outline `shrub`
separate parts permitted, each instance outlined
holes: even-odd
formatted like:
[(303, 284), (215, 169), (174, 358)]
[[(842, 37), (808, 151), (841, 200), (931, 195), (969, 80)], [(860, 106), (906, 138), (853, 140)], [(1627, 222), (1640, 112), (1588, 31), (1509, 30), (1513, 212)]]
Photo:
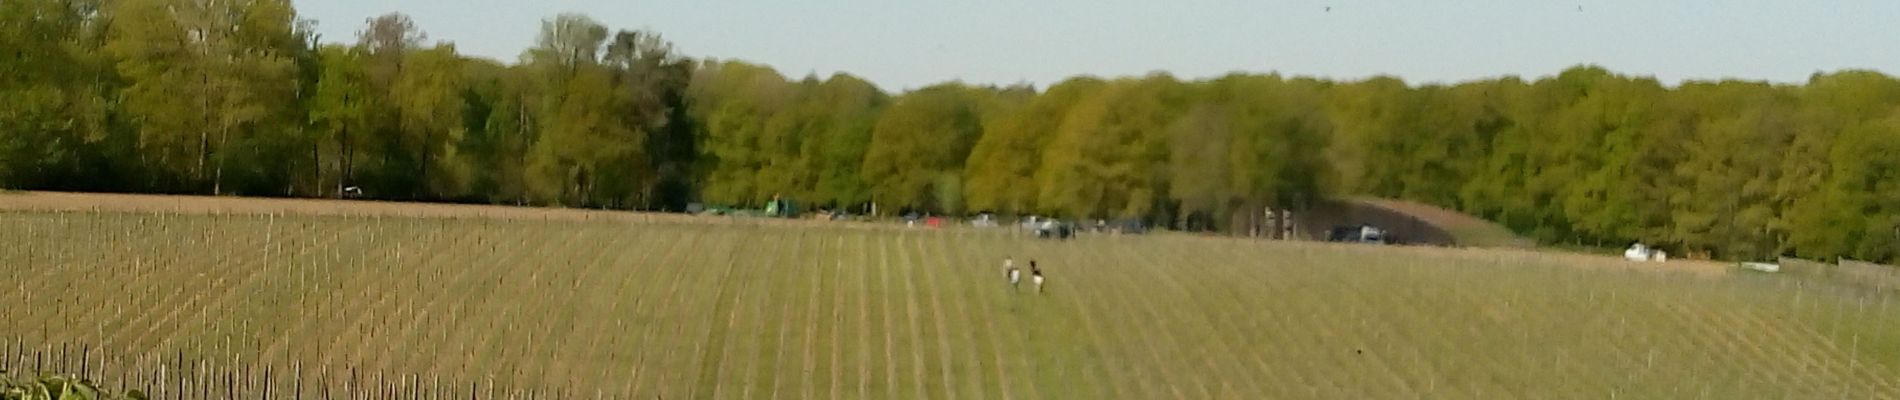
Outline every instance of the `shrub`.
[(0, 400), (145, 400), (149, 398), (140, 391), (134, 390), (122, 395), (114, 395), (99, 389), (88, 380), (70, 376), (58, 375), (45, 375), (36, 379), (24, 380), (16, 380), (0, 370)]

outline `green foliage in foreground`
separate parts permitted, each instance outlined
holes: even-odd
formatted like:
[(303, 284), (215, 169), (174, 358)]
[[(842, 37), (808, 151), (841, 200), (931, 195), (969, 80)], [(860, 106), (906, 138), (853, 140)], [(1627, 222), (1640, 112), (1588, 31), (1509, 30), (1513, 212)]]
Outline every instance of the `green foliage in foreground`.
[(820, 208), (1043, 214), (1075, 218), (1138, 218), (1160, 225), (1244, 232), (1264, 208), (1301, 209), (1322, 199), (1358, 196), (1405, 199), (1476, 214), (1547, 243), (1604, 247), (1643, 241), (1676, 253), (1750, 260), (1788, 254), (1813, 259), (1900, 260), (1900, 112), (1900, 79), (1867, 70), (1817, 74), (1802, 84), (1696, 80), (1673, 86), (1586, 66), (1535, 79), (1508, 77), (1442, 85), (1414, 85), (1388, 77), (1343, 82), (1254, 73), (1186, 81), (1162, 74), (1130, 78), (1074, 78), (1044, 88), (946, 83), (893, 94), (851, 75), (789, 77), (754, 63), (689, 58), (655, 32), (611, 29), (581, 14), (546, 19), (534, 44), (513, 64), (466, 57), (452, 43), (432, 42), (409, 17), (392, 13), (369, 20), (353, 44), (322, 44), (286, 0), (6, 0), (0, 8), (0, 93), (0, 184), (31, 189), (330, 197), (353, 185), (375, 198), (681, 211), (690, 201), (749, 208), (781, 196)]
[(148, 396), (137, 390), (133, 390), (123, 395), (115, 395), (95, 387), (89, 380), (63, 375), (46, 375), (34, 379), (16, 380), (8, 376), (4, 371), (0, 371), (0, 400), (145, 400)]

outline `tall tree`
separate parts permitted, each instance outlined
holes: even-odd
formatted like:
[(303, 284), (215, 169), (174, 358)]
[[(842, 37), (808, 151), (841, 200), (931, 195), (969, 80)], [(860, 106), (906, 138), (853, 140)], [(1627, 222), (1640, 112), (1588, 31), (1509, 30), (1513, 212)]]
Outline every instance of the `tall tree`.
[(809, 192), (803, 200), (811, 204), (848, 208), (860, 206), (870, 201), (870, 184), (857, 173), (868, 150), (879, 113), (888, 101), (888, 97), (874, 85), (854, 76), (839, 74), (814, 87), (800, 108), (801, 114), (811, 119), (804, 131), (808, 138), (801, 149), (801, 160), (799, 169), (808, 173)]
[(533, 85), (523, 67), (509, 67), (493, 61), (476, 59), (467, 61), (467, 111), (464, 116), (466, 132), (461, 143), (456, 144), (464, 158), (463, 163), (470, 166), (469, 191), (481, 200), (497, 203), (524, 204), (528, 202), (527, 173), (528, 154), (538, 136), (534, 111), (529, 106)]
[(1242, 206), (1241, 211), (1250, 215), (1264, 207), (1279, 209), (1307, 209), (1332, 192), (1327, 185), (1334, 171), (1324, 162), (1323, 153), (1312, 150), (1329, 147), (1333, 128), (1323, 109), (1323, 85), (1309, 80), (1280, 81), (1277, 77), (1246, 79), (1232, 88), (1239, 91), (1228, 96), (1236, 100), (1234, 122), (1237, 130), (1228, 157), (1232, 170), (1229, 174), (1234, 201)]
[(574, 13), (565, 13), (543, 21), (535, 45), (524, 56), (526, 62), (554, 66), (552, 70), (558, 72), (565, 68), (567, 74), (576, 73), (581, 66), (600, 64), (603, 47), (608, 39), (609, 30), (605, 26), (585, 15)]
[(469, 170), (446, 170), (440, 164), (441, 160), (454, 157), (452, 143), (458, 143), (465, 130), (463, 118), (464, 106), (463, 63), (452, 44), (442, 44), (435, 47), (410, 53), (404, 62), (405, 67), (394, 84), (389, 100), (396, 112), (403, 138), (399, 141), (406, 152), (416, 155), (416, 185), (414, 195), (420, 198), (457, 195)]
[(767, 167), (767, 159), (759, 145), (768, 120), (794, 104), (798, 93), (796, 87), (770, 68), (737, 62), (709, 62), (701, 66), (694, 76), (690, 92), (690, 106), (699, 131), (697, 148), (699, 152), (697, 172), (701, 183), (700, 196), (709, 203), (736, 205), (759, 205), (773, 194), (757, 189), (757, 174)]
[(1171, 154), (1168, 169), (1171, 183), (1169, 197), (1178, 204), (1176, 228), (1198, 231), (1228, 228), (1228, 221), (1223, 220), (1230, 210), (1234, 197), (1229, 188), (1231, 182), (1234, 127), (1233, 116), (1226, 103), (1210, 102), (1195, 103), (1181, 119), (1177, 120), (1168, 127)]
[(908, 209), (948, 212), (943, 206), (962, 201), (948, 197), (961, 195), (960, 191), (944, 191), (937, 188), (956, 184), (945, 180), (960, 178), (967, 157), (982, 132), (982, 95), (976, 89), (957, 84), (944, 84), (925, 88), (899, 96), (875, 125), (861, 172), (865, 180), (871, 184), (873, 200), (889, 210)]
[(1683, 141), (1684, 157), (1676, 168), (1677, 180), (1682, 187), (1668, 199), (1674, 217), (1670, 222), (1675, 241), (1688, 249), (1734, 259), (1756, 259), (1775, 256), (1776, 209), (1772, 200), (1779, 158), (1792, 138), (1786, 133), (1793, 130), (1794, 112), (1788, 94), (1767, 85), (1725, 82), (1684, 85), (1679, 94), (1700, 104), (1695, 132)]
[(287, 111), (295, 96), (293, 52), (300, 42), (293, 9), (282, 0), (241, 0), (210, 2), (178, 0), (125, 0), (113, 4), (114, 24), (106, 49), (119, 60), (117, 70), (131, 82), (123, 95), (128, 109), (138, 121), (141, 147), (152, 161), (177, 179), (220, 194), (231, 143), (253, 133), (270, 132), (266, 124)]
[(994, 129), (986, 130), (972, 150), (966, 170), (966, 189), (969, 206), (974, 209), (998, 211), (1012, 214), (1038, 211), (1039, 186), (1036, 175), (1047, 152), (1047, 147), (1070, 109), (1105, 86), (1102, 80), (1090, 78), (1076, 78), (1057, 84), (996, 124)]
[(1848, 171), (1858, 175), (1869, 158), (1863, 150), (1878, 150), (1880, 146), (1868, 147), (1861, 140), (1877, 136), (1878, 127), (1869, 127), (1892, 115), (1900, 105), (1900, 80), (1874, 72), (1848, 71), (1832, 74), (1816, 74), (1799, 90), (1801, 124), (1788, 155), (1780, 166), (1782, 180), (1778, 186), (1778, 202), (1785, 205), (1784, 223), (1790, 228), (1782, 251), (1816, 259), (1855, 256), (1866, 233), (1864, 222), (1888, 217), (1871, 214), (1864, 201), (1870, 183), (1862, 177), (1842, 175)]
[(371, 84), (363, 53), (357, 49), (338, 45), (327, 45), (318, 50), (320, 72), (315, 94), (309, 104), (309, 121), (315, 130), (322, 132), (335, 144), (332, 164), (338, 191), (355, 184), (355, 162), (359, 145), (366, 142), (373, 125), (373, 113), (379, 107), (377, 94)]
[(369, 76), (375, 86), (384, 91), (388, 91), (402, 73), (402, 67), (410, 54), (422, 47), (427, 36), (408, 15), (400, 13), (389, 13), (367, 19), (362, 30), (357, 33), (357, 48), (368, 56), (366, 62)]
[(640, 207), (681, 210), (691, 196), (685, 192), (691, 190), (690, 171), (693, 154), (692, 121), (687, 112), (687, 90), (692, 78), (693, 64), (677, 52), (673, 45), (655, 31), (618, 31), (605, 49), (605, 64), (613, 71), (617, 90), (624, 99), (618, 106), (620, 123), (630, 128), (634, 147), (618, 160), (628, 164), (614, 169), (625, 178), (609, 178), (625, 182), (629, 194)]
[(99, 2), (90, 0), (23, 0), (0, 2), (0, 50), (11, 54), (0, 55), (0, 186), (101, 190), (111, 187), (83, 185), (110, 185), (127, 183), (107, 181), (99, 169), (110, 169), (120, 162), (104, 153), (113, 132), (109, 122), (115, 106), (111, 93), (117, 86), (109, 61), (99, 52), (103, 29)]
[(1078, 103), (1065, 118), (1050, 146), (1037, 175), (1039, 182), (1039, 207), (1056, 214), (1079, 218), (1142, 217), (1158, 209), (1168, 191), (1163, 168), (1169, 153), (1164, 133), (1178, 107), (1178, 82), (1167, 76), (1153, 76), (1145, 79), (1114, 81), (1101, 91)]

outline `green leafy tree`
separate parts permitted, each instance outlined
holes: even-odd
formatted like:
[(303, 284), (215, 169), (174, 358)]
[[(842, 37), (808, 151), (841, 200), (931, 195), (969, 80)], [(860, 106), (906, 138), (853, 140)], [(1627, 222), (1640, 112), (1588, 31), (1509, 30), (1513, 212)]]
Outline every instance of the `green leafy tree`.
[(302, 42), (290, 4), (279, 0), (254, 0), (215, 2), (172, 0), (122, 0), (111, 5), (115, 22), (105, 49), (118, 59), (118, 70), (130, 83), (122, 95), (127, 109), (138, 123), (139, 143), (152, 164), (192, 186), (207, 187), (211, 193), (220, 193), (231, 144), (253, 134), (273, 131), (272, 120), (289, 111), (295, 97), (295, 46)]
[(863, 163), (862, 176), (872, 186), (872, 199), (888, 210), (909, 209), (945, 211), (944, 205), (955, 200), (941, 197), (951, 192), (935, 190), (945, 174), (961, 173), (971, 150), (982, 133), (982, 98), (978, 90), (958, 84), (945, 84), (922, 89), (899, 96), (875, 125)]
[(637, 132), (620, 122), (615, 114), (622, 99), (614, 90), (610, 72), (603, 68), (589, 67), (580, 70), (568, 83), (563, 92), (561, 106), (549, 119), (541, 141), (537, 143), (534, 169), (544, 185), (537, 190), (545, 198), (553, 199), (557, 204), (589, 206), (614, 204), (603, 199), (627, 194), (625, 188), (614, 186), (610, 178), (617, 160), (638, 156)]
[(0, 48), (9, 54), (0, 57), (0, 187), (62, 188), (99, 190), (111, 187), (83, 187), (74, 184), (88, 182), (106, 185), (127, 183), (107, 180), (85, 171), (113, 167), (118, 163), (105, 151), (115, 138), (110, 124), (116, 80), (109, 62), (100, 51), (103, 28), (97, 0), (23, 0), (0, 2)]
[(965, 182), (967, 203), (972, 209), (997, 211), (1012, 214), (1038, 211), (1039, 186), (1036, 175), (1047, 152), (1047, 148), (1067, 114), (1078, 102), (1104, 87), (1106, 82), (1089, 78), (1078, 78), (1065, 81), (1052, 87), (994, 125), (995, 129), (987, 129), (975, 145), (967, 162)]
[(1789, 230), (1782, 249), (1813, 260), (1855, 255), (1866, 235), (1865, 222), (1889, 217), (1868, 213), (1866, 194), (1871, 183), (1854, 176), (1841, 176), (1840, 172), (1853, 171), (1857, 176), (1866, 169), (1859, 167), (1871, 160), (1865, 150), (1878, 150), (1883, 144), (1876, 143), (1871, 147), (1852, 142), (1878, 136), (1880, 120), (1893, 116), (1895, 104), (1900, 104), (1900, 80), (1877, 73), (1860, 71), (1813, 76), (1798, 92), (1801, 122), (1787, 157), (1783, 159), (1777, 198), (1786, 211), (1782, 219)]
[(308, 105), (309, 119), (313, 129), (326, 135), (334, 144), (333, 166), (337, 190), (354, 185), (357, 154), (360, 145), (366, 142), (373, 125), (373, 113), (378, 106), (379, 98), (370, 83), (363, 53), (356, 49), (337, 45), (328, 45), (318, 49), (319, 75), (316, 91)]
[(1780, 152), (1773, 149), (1786, 148), (1791, 138), (1787, 133), (1793, 130), (1794, 110), (1786, 94), (1767, 85), (1730, 83), (1686, 85), (1679, 93), (1702, 102), (1696, 133), (1684, 143), (1685, 157), (1677, 167), (1678, 179), (1685, 186), (1669, 200), (1675, 218), (1671, 222), (1676, 240), (1689, 250), (1711, 252), (1728, 258), (1755, 259), (1774, 256), (1776, 210), (1772, 201)]
[(1196, 104), (1180, 119), (1168, 127), (1170, 142), (1169, 178), (1171, 183), (1169, 195), (1179, 206), (1177, 227), (1192, 230), (1226, 229), (1229, 225), (1225, 218), (1232, 210), (1234, 195), (1229, 189), (1231, 183), (1234, 127), (1233, 116), (1226, 103), (1205, 102)]
[(845, 207), (860, 206), (870, 201), (870, 184), (858, 173), (870, 145), (874, 127), (883, 108), (889, 100), (885, 94), (872, 84), (854, 76), (840, 74), (833, 76), (813, 89), (799, 109), (813, 121), (805, 125), (805, 133), (813, 138), (804, 142), (799, 170), (811, 174), (807, 179), (812, 185), (806, 199), (808, 203)]
[(627, 193), (616, 197), (631, 197), (635, 206), (681, 210), (691, 198), (691, 171), (694, 155), (693, 121), (688, 114), (687, 91), (691, 82), (694, 64), (676, 51), (672, 44), (655, 31), (618, 31), (605, 50), (605, 64), (614, 71), (619, 95), (626, 99), (619, 104), (620, 123), (633, 129), (636, 148), (615, 159), (625, 164), (609, 169), (622, 176), (606, 175), (605, 179), (625, 184)]
[(762, 205), (772, 194), (758, 189), (756, 183), (757, 174), (766, 167), (767, 157), (762, 151), (760, 145), (768, 120), (793, 105), (798, 93), (796, 87), (770, 68), (735, 62), (710, 62), (701, 66), (695, 75), (689, 91), (690, 106), (693, 110), (692, 118), (698, 125), (698, 162), (697, 171), (701, 184), (700, 196), (706, 201), (718, 204)]
[(1644, 216), (1649, 204), (1668, 204), (1668, 194), (1650, 190), (1662, 182), (1672, 182), (1666, 175), (1673, 160), (1656, 160), (1656, 152), (1672, 142), (1657, 140), (1653, 120), (1664, 100), (1662, 86), (1653, 80), (1636, 80), (1603, 75), (1582, 90), (1584, 94), (1565, 109), (1549, 116), (1556, 136), (1578, 141), (1577, 149), (1554, 156), (1569, 160), (1561, 171), (1581, 177), (1557, 185), (1562, 187), (1559, 210), (1565, 220), (1574, 221), (1572, 241), (1586, 241), (1594, 245), (1625, 245), (1632, 240), (1657, 244), (1672, 237), (1633, 229), (1655, 221), (1655, 215)]
[(455, 158), (453, 143), (458, 143), (465, 131), (463, 116), (465, 110), (463, 62), (452, 44), (443, 44), (432, 48), (416, 51), (407, 55), (402, 72), (394, 83), (389, 100), (397, 114), (402, 137), (399, 141), (404, 152), (415, 155), (416, 163), (415, 179), (419, 184), (414, 189), (417, 197), (434, 197), (459, 193), (470, 170), (444, 168), (442, 161)]
[(526, 181), (527, 154), (538, 136), (535, 114), (529, 107), (532, 84), (522, 67), (510, 67), (490, 60), (466, 60), (467, 106), (464, 116), (466, 133), (456, 146), (463, 158), (460, 162), (469, 170), (469, 191), (482, 200), (497, 203), (525, 204), (528, 200)]
[(1106, 88), (1075, 105), (1066, 117), (1052, 142), (1037, 175), (1039, 183), (1039, 207), (1056, 214), (1078, 218), (1141, 217), (1159, 209), (1168, 192), (1163, 169), (1169, 153), (1165, 133), (1177, 108), (1179, 83), (1166, 75), (1137, 80), (1111, 81)]
[(404, 78), (406, 66), (414, 53), (422, 49), (427, 36), (408, 15), (398, 13), (389, 13), (367, 19), (358, 34), (354, 49), (362, 54), (363, 68), (374, 99), (367, 107), (368, 124), (360, 142), (351, 142), (351, 181), (378, 197), (418, 196), (425, 192), (424, 183), (417, 174), (424, 169), (419, 159), (421, 144), (409, 139), (415, 131), (405, 131), (403, 116), (395, 101), (398, 81)]

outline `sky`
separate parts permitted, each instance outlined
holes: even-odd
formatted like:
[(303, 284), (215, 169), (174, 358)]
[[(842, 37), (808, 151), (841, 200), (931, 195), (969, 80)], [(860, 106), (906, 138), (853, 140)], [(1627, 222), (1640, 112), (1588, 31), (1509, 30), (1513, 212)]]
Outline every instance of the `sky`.
[(512, 62), (533, 42), (543, 19), (567, 12), (583, 13), (614, 29), (647, 29), (660, 32), (688, 56), (768, 64), (790, 78), (848, 72), (896, 92), (954, 80), (977, 84), (1031, 83), (1041, 87), (1078, 75), (1113, 77), (1165, 72), (1189, 80), (1238, 72), (1264, 72), (1341, 79), (1388, 75), (1416, 83), (1448, 83), (1510, 75), (1529, 78), (1553, 75), (1570, 66), (1592, 63), (1626, 75), (1651, 76), (1671, 85), (1686, 80), (1739, 79), (1799, 83), (1818, 72), (1865, 68), (1900, 76), (1900, 1), (1888, 0), (1329, 0), (539, 0), (302, 0), (295, 3), (302, 17), (315, 20), (323, 42), (353, 42), (367, 17), (393, 12), (409, 14), (433, 41), (452, 41), (462, 53)]

